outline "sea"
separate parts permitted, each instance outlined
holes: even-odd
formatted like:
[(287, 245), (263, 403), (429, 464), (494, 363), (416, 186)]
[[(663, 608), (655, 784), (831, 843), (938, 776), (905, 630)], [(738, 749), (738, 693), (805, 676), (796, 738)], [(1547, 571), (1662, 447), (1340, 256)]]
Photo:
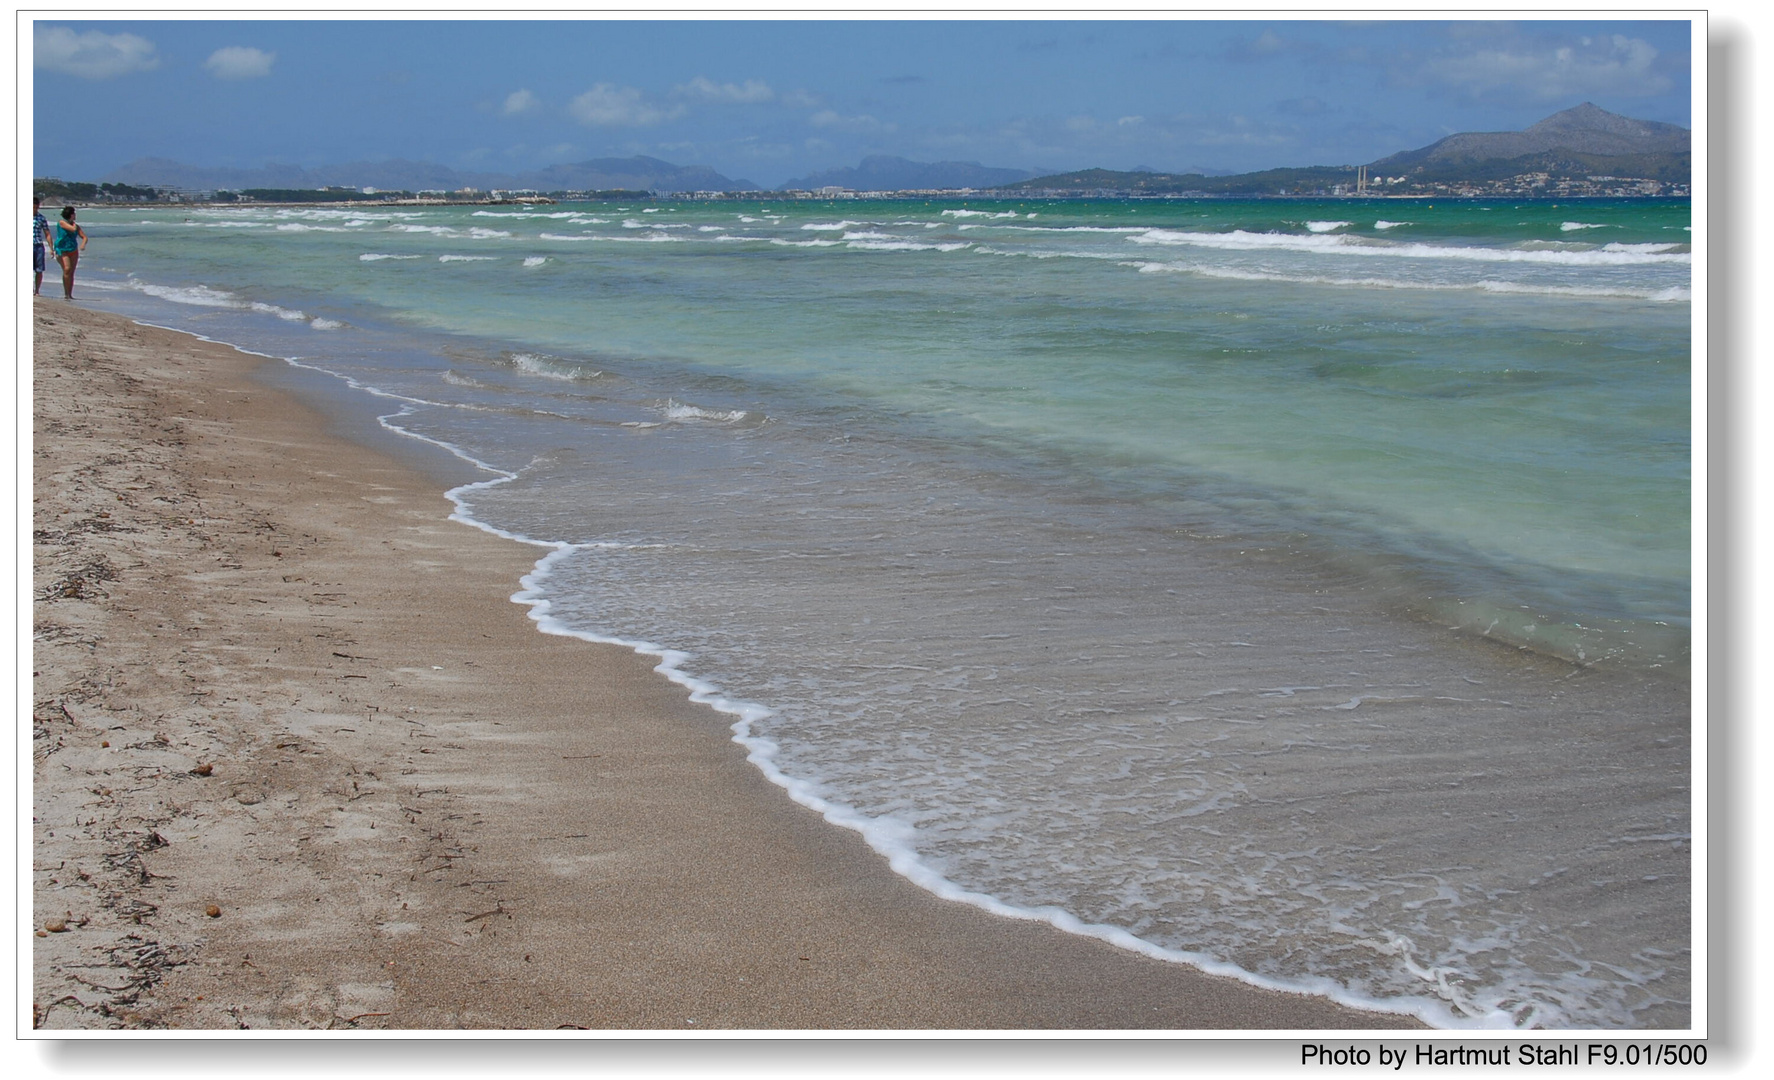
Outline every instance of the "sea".
[(79, 302), (283, 359), (275, 369), (339, 418), (430, 463), (463, 522), (536, 544), (537, 566), (512, 588), (541, 631), (620, 643), (652, 656), (790, 797), (864, 837), (902, 876), (939, 895), (1211, 972), (1457, 1028), (1688, 1030), (1693, 1023), (1692, 513), (1693, 239), (1686, 200), (794, 200), (763, 198), (470, 206), (104, 207), (88, 210)]

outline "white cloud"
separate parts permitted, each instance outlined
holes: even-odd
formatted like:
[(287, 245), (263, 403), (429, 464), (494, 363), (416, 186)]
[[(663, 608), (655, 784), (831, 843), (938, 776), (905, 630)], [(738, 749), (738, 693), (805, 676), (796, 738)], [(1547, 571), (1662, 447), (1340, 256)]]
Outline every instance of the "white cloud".
[(228, 46), (215, 50), (203, 66), (219, 79), (234, 80), (267, 77), (276, 58), (276, 53), (268, 53), (256, 48), (240, 46)]
[(645, 101), (640, 90), (630, 87), (619, 87), (606, 83), (598, 83), (570, 103), (569, 110), (581, 122), (591, 126), (649, 126), (682, 116), (684, 111), (682, 105), (667, 109)]
[(36, 68), (92, 79), (104, 79), (157, 68), (160, 63), (154, 43), (132, 34), (108, 34), (97, 31), (78, 33), (69, 28), (36, 26), (34, 30), (34, 63)]
[(540, 101), (529, 89), (519, 89), (506, 97), (502, 110), (503, 114), (508, 116), (516, 115), (536, 109), (540, 106)]
[(1580, 39), (1578, 46), (1482, 49), (1463, 56), (1440, 56), (1427, 64), (1423, 73), (1428, 79), (1453, 85), (1478, 96), (1502, 91), (1547, 100), (1576, 96), (1602, 95), (1645, 96), (1668, 91), (1672, 80), (1653, 69), (1659, 52), (1645, 40), (1615, 35), (1598, 39)]
[(814, 126), (842, 131), (863, 132), (894, 129), (894, 125), (883, 123), (870, 115), (860, 114), (853, 116), (844, 116), (833, 110), (825, 109), (812, 115), (809, 120)]
[(1249, 48), (1252, 53), (1261, 54), (1271, 54), (1279, 52), (1287, 47), (1287, 43), (1272, 31), (1267, 29), (1256, 39), (1250, 43)]
[(765, 82), (748, 78), (743, 84), (726, 83), (718, 84), (703, 76), (698, 76), (674, 89), (678, 95), (701, 100), (726, 103), (753, 104), (773, 101), (777, 95)]

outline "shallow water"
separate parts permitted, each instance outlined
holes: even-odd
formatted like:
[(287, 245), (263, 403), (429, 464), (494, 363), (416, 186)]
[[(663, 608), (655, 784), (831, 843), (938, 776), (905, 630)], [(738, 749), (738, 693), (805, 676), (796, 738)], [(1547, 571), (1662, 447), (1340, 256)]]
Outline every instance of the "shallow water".
[(100, 303), (333, 371), (386, 394), (391, 427), (446, 444), (512, 478), (457, 493), (468, 515), (512, 534), (567, 543), (533, 584), (556, 627), (680, 651), (679, 669), (737, 709), (754, 758), (798, 793), (861, 828), (916, 881), (1267, 981), (1412, 1012), (1438, 1024), (1681, 1027), (1688, 1023), (1689, 252), (1686, 205), (1338, 202), (673, 204), (538, 209), (96, 211), (90, 282)]

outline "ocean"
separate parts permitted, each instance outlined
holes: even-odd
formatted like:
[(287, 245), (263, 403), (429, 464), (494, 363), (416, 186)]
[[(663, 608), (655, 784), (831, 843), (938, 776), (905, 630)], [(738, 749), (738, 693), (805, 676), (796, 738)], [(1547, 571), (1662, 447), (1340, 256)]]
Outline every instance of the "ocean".
[(1439, 1027), (1685, 1029), (1692, 1022), (1691, 517), (1692, 246), (1687, 202), (1470, 200), (776, 201), (760, 199), (469, 207), (93, 208), (77, 292), (84, 302), (282, 358), (439, 462), (463, 521), (539, 544), (537, 569), (514, 587), (542, 630), (623, 643), (657, 656), (789, 795), (862, 834), (903, 875), (938, 894), (1251, 981), (1415, 1016)]

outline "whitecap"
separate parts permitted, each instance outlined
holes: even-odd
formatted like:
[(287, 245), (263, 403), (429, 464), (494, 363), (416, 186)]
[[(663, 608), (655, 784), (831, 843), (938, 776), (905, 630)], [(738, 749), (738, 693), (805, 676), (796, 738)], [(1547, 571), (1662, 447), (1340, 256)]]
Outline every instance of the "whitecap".
[(668, 399), (661, 411), (668, 419), (676, 421), (697, 420), (731, 423), (744, 419), (748, 413), (743, 410), (720, 410), (706, 409)]
[(1304, 235), (1276, 233), (1254, 233), (1238, 230), (1221, 233), (1202, 233), (1150, 228), (1128, 238), (1141, 245), (1192, 246), (1214, 249), (1254, 251), (1277, 250), (1319, 254), (1489, 262), (1541, 263), (1567, 265), (1625, 265), (1659, 263), (1691, 263), (1691, 254), (1676, 252), (1657, 253), (1595, 250), (1551, 250), (1520, 247), (1502, 248), (1393, 242), (1347, 235)]
[(139, 283), (132, 280), (131, 286), (146, 294), (173, 302), (192, 306), (209, 307), (240, 308), (245, 306), (244, 302), (231, 293), (204, 285), (178, 287)]
[(507, 358), (514, 369), (527, 374), (563, 381), (578, 381), (594, 379), (603, 376), (603, 371), (589, 369), (584, 366), (562, 358), (543, 354), (515, 352), (507, 354)]
[(886, 239), (867, 239), (847, 240), (846, 246), (854, 250), (877, 251), (935, 251), (946, 252), (964, 249), (973, 246), (968, 242), (930, 243), (922, 243), (900, 239), (890, 238)]
[(251, 310), (263, 313), (273, 314), (287, 321), (305, 321), (309, 318), (304, 312), (280, 307), (276, 305), (256, 301), (249, 304)]
[(1320, 221), (1306, 221), (1305, 226), (1311, 232), (1317, 234), (1328, 233), (1339, 229), (1348, 227), (1354, 223), (1347, 221), (1336, 221), (1322, 220)]
[(420, 255), (404, 255), (377, 253), (366, 253), (359, 256), (360, 261), (371, 262), (386, 260), (410, 260), (424, 258)]
[(281, 219), (292, 219), (314, 221), (334, 221), (342, 219), (369, 219), (386, 220), (396, 217), (411, 217), (407, 215), (385, 213), (379, 214), (361, 208), (339, 209), (310, 208), (276, 210), (271, 216)]
[(1435, 282), (1412, 278), (1357, 277), (1307, 274), (1291, 274), (1268, 270), (1234, 268), (1222, 265), (1173, 262), (1132, 261), (1121, 264), (1147, 274), (1166, 273), (1185, 273), (1208, 278), (1228, 280), (1440, 292), (1477, 292), (1586, 299), (1611, 299), (1661, 303), (1681, 303), (1691, 301), (1691, 290), (1683, 287), (1648, 288), (1542, 284), (1501, 281), (1487, 279), (1469, 283)]
[(493, 261), (498, 258), (494, 256), (478, 256), (466, 255), (446, 254), (438, 257), (438, 261), (442, 263), (477, 261)]
[(1090, 233), (1138, 233), (1148, 231), (1151, 226), (1037, 226), (1020, 225), (1016, 226), (1002, 226), (1020, 231), (1055, 233), (1073, 232)]
[(1655, 254), (1676, 251), (1686, 246), (1679, 243), (1624, 243), (1616, 242), (1605, 245), (1601, 250), (1608, 252), (1618, 252), (1648, 254)]
[(540, 266), (548, 262), (548, 258), (544, 256), (529, 256), (524, 259), (522, 265), (527, 268), (531, 268)]

